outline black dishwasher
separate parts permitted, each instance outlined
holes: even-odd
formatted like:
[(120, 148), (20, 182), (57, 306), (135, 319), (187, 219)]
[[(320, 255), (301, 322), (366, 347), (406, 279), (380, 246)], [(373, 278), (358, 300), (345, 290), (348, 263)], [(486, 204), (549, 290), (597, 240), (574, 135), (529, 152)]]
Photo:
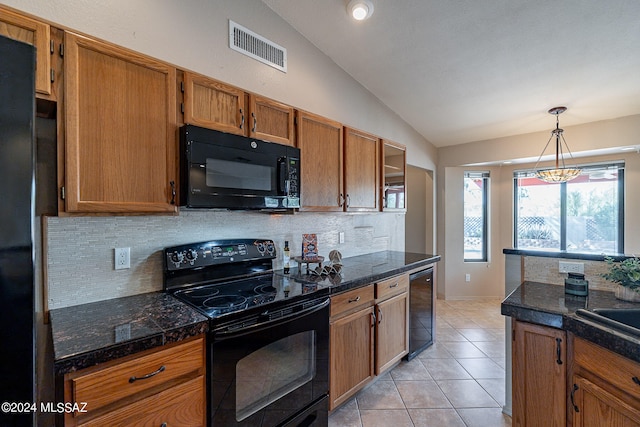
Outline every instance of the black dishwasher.
[(416, 272), (410, 275), (410, 293), (409, 352), (406, 357), (408, 361), (415, 357), (422, 351), (433, 344), (434, 338), (435, 312), (435, 302), (433, 284), (433, 266)]

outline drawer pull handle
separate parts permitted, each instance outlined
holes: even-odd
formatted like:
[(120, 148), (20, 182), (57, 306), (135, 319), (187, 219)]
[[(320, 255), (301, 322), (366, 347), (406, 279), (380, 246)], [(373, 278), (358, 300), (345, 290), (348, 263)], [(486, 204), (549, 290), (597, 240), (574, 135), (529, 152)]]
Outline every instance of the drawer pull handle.
[(133, 376), (129, 378), (129, 383), (133, 383), (138, 380), (143, 380), (148, 379), (164, 371), (166, 366), (162, 365), (159, 369), (155, 371), (140, 377)]
[(358, 296), (355, 298), (350, 299), (349, 298), (348, 303), (359, 302), (361, 298), (362, 297)]
[(399, 283), (397, 282), (394, 284), (389, 286), (390, 289), (398, 287)]
[(162, 427), (167, 427), (167, 423), (165, 422), (164, 422), (159, 426)]
[(636, 384), (640, 386), (640, 380), (637, 376), (633, 376), (635, 377), (632, 377), (633, 382)]

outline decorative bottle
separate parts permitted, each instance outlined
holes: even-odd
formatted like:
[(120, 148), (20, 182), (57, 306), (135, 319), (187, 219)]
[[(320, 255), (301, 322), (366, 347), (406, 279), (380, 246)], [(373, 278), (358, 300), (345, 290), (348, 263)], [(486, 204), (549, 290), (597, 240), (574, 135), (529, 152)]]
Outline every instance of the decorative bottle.
[(285, 241), (283, 252), (283, 266), (284, 274), (289, 274), (290, 266), (290, 251), (288, 241)]

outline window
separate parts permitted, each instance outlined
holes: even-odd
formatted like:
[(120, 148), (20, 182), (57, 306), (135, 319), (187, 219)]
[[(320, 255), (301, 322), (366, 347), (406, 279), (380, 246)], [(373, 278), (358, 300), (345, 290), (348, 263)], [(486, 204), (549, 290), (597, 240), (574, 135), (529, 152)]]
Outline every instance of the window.
[(488, 259), (487, 254), (488, 250), (488, 194), (489, 172), (479, 172), (473, 171), (464, 173), (464, 261), (477, 262), (486, 262)]
[(624, 163), (619, 163), (582, 166), (582, 174), (567, 183), (550, 184), (537, 179), (532, 171), (515, 171), (514, 176), (514, 248), (525, 249), (556, 250), (585, 253), (604, 253), (608, 254), (623, 253), (624, 177)]

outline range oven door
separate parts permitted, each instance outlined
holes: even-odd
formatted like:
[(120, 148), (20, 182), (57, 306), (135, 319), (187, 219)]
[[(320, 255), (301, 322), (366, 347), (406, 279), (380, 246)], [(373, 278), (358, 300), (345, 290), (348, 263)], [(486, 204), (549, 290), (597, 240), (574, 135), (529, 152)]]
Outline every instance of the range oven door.
[(288, 146), (202, 128), (186, 124), (181, 131), (181, 138), (183, 146), (183, 158), (181, 164), (183, 188), (183, 205), (196, 208), (263, 209), (300, 208), (299, 149)]
[(294, 426), (326, 426), (328, 421), (328, 386), (329, 298), (325, 297), (294, 306), (289, 306), (268, 314), (261, 315), (259, 319), (242, 319), (217, 327), (211, 332), (209, 348), (209, 387), (211, 403), (210, 419), (213, 426), (249, 426), (253, 427)]

